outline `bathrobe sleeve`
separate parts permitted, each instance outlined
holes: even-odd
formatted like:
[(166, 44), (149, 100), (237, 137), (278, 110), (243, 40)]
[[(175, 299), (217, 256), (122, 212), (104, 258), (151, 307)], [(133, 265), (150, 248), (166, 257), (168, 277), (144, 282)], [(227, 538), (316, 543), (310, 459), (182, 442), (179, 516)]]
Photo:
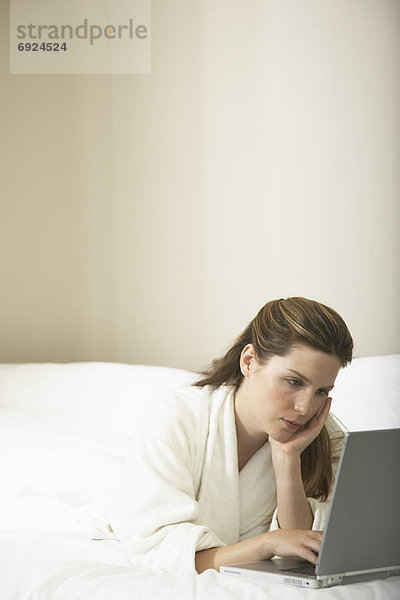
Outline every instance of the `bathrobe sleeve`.
[(134, 566), (144, 569), (163, 570), (175, 573), (195, 573), (195, 551), (225, 545), (207, 526), (195, 523), (199, 510), (194, 484), (195, 472), (202, 468), (203, 453), (202, 448), (204, 436), (202, 432), (209, 426), (205, 418), (196, 422), (187, 407), (178, 404), (158, 407), (141, 419), (130, 448), (126, 466), (125, 480), (117, 490), (110, 505), (109, 516), (113, 530), (127, 548), (130, 560)]
[[(331, 439), (332, 455), (332, 464), (333, 474), (335, 478), (344, 438), (343, 432), (336, 423), (330, 414), (325, 424)], [(313, 519), (312, 530), (323, 530), (325, 525), (329, 509), (330, 499), (330, 495), (324, 503), (314, 498), (307, 498), (313, 515)], [(277, 517), (277, 509), (275, 509), (270, 526), (270, 531), (279, 529), (279, 525)]]

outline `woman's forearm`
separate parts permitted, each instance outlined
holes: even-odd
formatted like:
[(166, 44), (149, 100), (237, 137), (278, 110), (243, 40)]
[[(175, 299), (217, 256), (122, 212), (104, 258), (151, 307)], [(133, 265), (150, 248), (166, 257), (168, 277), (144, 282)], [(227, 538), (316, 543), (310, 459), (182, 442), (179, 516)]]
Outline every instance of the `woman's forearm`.
[(282, 455), (274, 458), (274, 466), (276, 478), (277, 492), (277, 513), (279, 525), (281, 529), (311, 529), (313, 521), (313, 516), (305, 493), (301, 475), (301, 467), (300, 456), (290, 456)]
[(210, 568), (218, 570), (221, 565), (237, 564), (244, 562), (249, 562), (261, 560), (265, 558), (270, 558), (274, 555), (272, 551), (268, 553), (268, 544), (264, 534), (260, 535), (231, 545), (213, 548), (197, 552), (195, 558), (195, 564), (197, 572), (200, 573)]

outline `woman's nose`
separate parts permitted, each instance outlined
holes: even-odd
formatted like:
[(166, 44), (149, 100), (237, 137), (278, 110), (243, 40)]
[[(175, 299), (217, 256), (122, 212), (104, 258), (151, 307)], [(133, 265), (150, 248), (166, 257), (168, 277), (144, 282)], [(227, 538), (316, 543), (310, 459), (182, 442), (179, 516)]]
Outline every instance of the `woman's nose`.
[(314, 401), (314, 395), (312, 391), (308, 391), (304, 390), (303, 392), (296, 397), (296, 400), (294, 405), (294, 409), (303, 416), (308, 416), (312, 412)]

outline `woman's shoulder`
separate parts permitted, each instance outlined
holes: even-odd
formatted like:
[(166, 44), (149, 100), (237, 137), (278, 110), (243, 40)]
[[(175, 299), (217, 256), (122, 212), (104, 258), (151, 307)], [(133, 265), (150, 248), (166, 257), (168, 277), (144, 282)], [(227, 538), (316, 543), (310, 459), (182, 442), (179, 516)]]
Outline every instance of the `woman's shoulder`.
[(215, 403), (223, 396), (229, 392), (220, 388), (214, 390), (210, 386), (200, 387), (191, 385), (171, 391), (156, 398), (144, 407), (139, 417), (140, 427), (148, 427), (151, 422), (151, 429), (161, 435), (166, 435), (179, 429), (186, 429), (192, 434), (199, 433), (203, 430), (207, 430), (208, 426)]

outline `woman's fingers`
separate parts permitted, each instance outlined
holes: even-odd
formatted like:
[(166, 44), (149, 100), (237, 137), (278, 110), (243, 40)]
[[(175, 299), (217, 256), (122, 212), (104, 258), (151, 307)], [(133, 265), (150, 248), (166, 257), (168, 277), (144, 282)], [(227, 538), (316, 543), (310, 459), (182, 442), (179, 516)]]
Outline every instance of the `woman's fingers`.
[(322, 409), (320, 417), (321, 417), (325, 420), (329, 413), (332, 401), (332, 399), (331, 397), (327, 397), (324, 405)]
[(311, 551), (305, 548), (299, 553), (298, 557), (308, 561), (315, 565), (316, 565), (318, 560), (318, 556), (314, 553)]
[(310, 443), (316, 436), (315, 434), (316, 430), (318, 435), (324, 424), (328, 416), (330, 410), (332, 399), (331, 397), (328, 397), (319, 412), (305, 425), (303, 430), (297, 435), (299, 435), (304, 432), (305, 437), (308, 433), (310, 437)]
[(311, 424), (314, 422), (315, 426), (323, 425), (329, 413), (330, 408), (331, 406), (332, 398), (328, 397), (325, 401), (320, 410), (311, 420), (309, 423)]
[(320, 547), (320, 541), (318, 541), (310, 539), (309, 543), (307, 545), (304, 558), (305, 558), (314, 564), (316, 564), (318, 559), (318, 555)]
[(277, 530), (269, 533), (272, 537), (272, 546), (274, 553), (279, 556), (291, 557), (295, 556), (309, 561), (316, 564), (323, 532), (322, 531), (300, 530)]

